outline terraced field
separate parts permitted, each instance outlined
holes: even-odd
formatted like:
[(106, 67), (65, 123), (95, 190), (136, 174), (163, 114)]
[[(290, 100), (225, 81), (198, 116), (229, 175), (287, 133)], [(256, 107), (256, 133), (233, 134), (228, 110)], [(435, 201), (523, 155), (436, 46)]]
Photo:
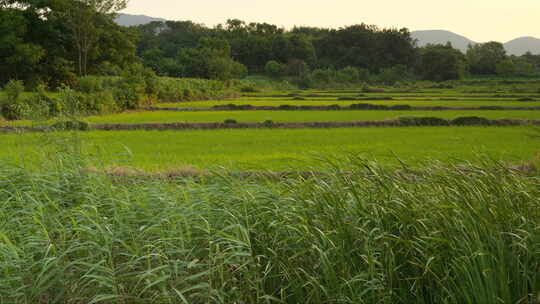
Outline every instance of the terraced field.
[[(301, 100), (296, 100), (290, 97), (284, 98), (272, 97), (261, 98), (245, 97), (240, 99), (215, 101), (195, 102), (165, 103), (159, 104), (155, 107), (170, 108), (168, 107), (185, 108), (207, 108), (232, 104), (237, 106), (249, 104), (255, 106), (273, 106), (278, 107), (282, 105), (311, 106), (326, 106), (336, 104), (342, 106), (349, 106), (353, 104), (366, 103), (377, 105), (386, 105), (388, 106), (401, 105), (436, 107), (474, 107), (491, 106), (514, 107), (540, 107), (540, 97), (538, 101), (518, 101), (519, 98), (454, 98), (457, 100), (441, 100), (441, 98), (428, 99), (416, 98), (397, 98), (390, 100), (363, 99), (349, 100), (340, 100), (336, 98), (308, 98)], [(385, 98), (383, 97), (372, 97), (375, 98)]]
[(263, 122), (269, 120), (276, 122), (308, 122), (319, 121), (323, 122), (334, 121), (346, 121), (379, 120), (395, 119), (401, 117), (421, 117), (434, 116), (445, 119), (454, 119), (458, 117), (473, 116), (477, 116), (492, 119), (523, 119), (540, 120), (540, 111), (495, 111), (480, 110), (476, 111), (359, 111), (220, 111), (186, 112), (159, 111), (147, 112), (135, 112), (104, 116), (89, 117), (87, 121), (94, 124), (112, 123), (125, 124), (148, 123), (196, 122), (222, 122), (228, 119), (233, 119), (239, 122)]
[[(181, 130), (167, 131), (137, 130), (115, 131), (91, 131), (79, 135), (84, 152), (95, 156), (96, 161), (107, 166), (128, 166), (151, 171), (166, 171), (190, 168), (206, 169), (223, 166), (241, 169), (276, 170), (308, 169), (317, 165), (316, 158), (332, 155), (335, 160), (350, 154), (377, 160), (384, 164), (397, 165), (399, 160), (415, 165), (423, 165), (436, 159), (446, 163), (453, 162), (479, 161), (483, 156), (515, 164), (530, 161), (540, 149), (540, 142), (529, 135), (536, 133), (535, 127), (528, 126), (525, 121), (540, 121), (540, 96), (532, 93), (471, 93), (443, 90), (426, 90), (422, 92), (370, 93), (343, 90), (339, 91), (320, 91), (256, 93), (232, 100), (185, 102), (156, 104), (154, 111), (140, 111), (84, 118), (93, 126), (108, 124), (130, 125), (151, 124), (148, 128), (159, 128), (159, 124), (188, 123)], [(310, 129), (308, 125), (299, 129), (274, 129), (263, 122), (282, 123), (317, 123), (378, 121), (397, 120), (404, 117), (433, 117), (450, 120), (462, 117), (477, 117), (493, 120), (508, 119), (522, 122), (520, 126), (495, 127), (491, 126), (431, 127), (427, 126), (415, 127), (341, 128)], [(7, 159), (17, 157), (31, 163), (39, 160), (44, 147), (36, 152), (36, 147), (56, 146), (54, 136), (39, 134), (5, 134), (0, 137), (8, 148), (0, 151), (0, 157)], [(219, 123), (216, 130), (186, 130), (206, 123)], [(256, 129), (231, 129), (235, 123), (259, 123)], [(410, 105), (410, 109), (404, 110), (369, 108), (379, 106)], [(3, 123), (8, 126), (31, 126), (31, 121)], [(339, 108), (317, 109), (304, 106), (326, 106), (338, 104)], [(355, 109), (345, 108), (357, 104), (368, 104), (368, 108)], [(231, 105), (245, 106), (228, 108), (222, 106)], [(444, 107), (436, 110), (426, 110), (425, 108)], [(270, 109), (252, 107), (276, 107)]]

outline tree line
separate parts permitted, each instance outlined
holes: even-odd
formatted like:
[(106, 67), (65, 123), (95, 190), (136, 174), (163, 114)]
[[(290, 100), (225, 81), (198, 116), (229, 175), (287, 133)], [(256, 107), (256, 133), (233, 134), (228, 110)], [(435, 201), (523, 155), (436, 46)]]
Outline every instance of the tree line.
[(391, 83), (401, 79), (422, 79), (440, 81), (460, 78), (467, 74), (478, 75), (527, 76), (538, 74), (540, 67), (540, 55), (527, 54), (518, 57), (507, 55), (502, 44), (493, 42), (471, 46), (465, 54), (448, 44), (418, 47), (408, 29), (382, 28), (373, 25), (361, 24), (335, 29), (311, 27), (296, 27), (289, 30), (267, 23), (249, 23), (236, 19), (230, 19), (226, 23), (211, 27), (189, 21), (156, 22), (129, 28), (117, 25), (114, 21), (115, 13), (127, 6), (127, 0), (0, 0), (0, 59), (1, 65), (0, 84), (12, 79), (21, 79), (28, 85), (44, 83), (52, 87), (73, 83), (78, 77), (90, 74), (116, 76), (131, 65), (144, 65), (162, 76), (203, 78), (225, 80), (244, 77), (249, 74), (265, 74), (271, 77), (292, 77), (300, 82), (323, 81), (331, 78), (340, 81), (366, 81), (375, 79), (382, 82)]

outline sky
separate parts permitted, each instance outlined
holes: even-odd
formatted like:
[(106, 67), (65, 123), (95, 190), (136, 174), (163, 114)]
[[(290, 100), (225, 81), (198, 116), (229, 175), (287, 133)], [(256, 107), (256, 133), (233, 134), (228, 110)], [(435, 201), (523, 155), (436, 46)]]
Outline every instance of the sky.
[(413, 31), (443, 29), (457, 33), (477, 42), (497, 41), (504, 42), (522, 36), (531, 36), (540, 38), (540, 0), (446, 0), (373, 0), (369, 1), (355, 0), (199, 0), (192, 1), (171, 0), (130, 0), (128, 7), (122, 13), (141, 14), (173, 20), (190, 20), (210, 26), (235, 18), (250, 22), (266, 22), (287, 28), (298, 26), (340, 27), (360, 23), (374, 24), (380, 27), (406, 27)]

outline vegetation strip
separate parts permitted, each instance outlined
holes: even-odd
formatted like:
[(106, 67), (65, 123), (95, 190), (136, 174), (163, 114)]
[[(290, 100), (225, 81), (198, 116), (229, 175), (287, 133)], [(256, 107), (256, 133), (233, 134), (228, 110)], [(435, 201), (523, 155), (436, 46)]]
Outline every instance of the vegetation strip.
[(540, 110), (540, 107), (514, 107), (492, 106), (470, 107), (456, 107), (434, 106), (433, 107), (425, 106), (395, 105), (391, 106), (370, 104), (353, 104), (347, 107), (340, 106), (336, 104), (327, 106), (299, 106), (291, 105), (269, 106), (261, 106), (228, 104), (210, 107), (203, 107), (199, 108), (191, 107), (151, 107), (147, 109), (150, 111), (232, 111), (284, 111), (288, 110), (292, 111), (301, 110), (313, 110), (318, 111), (325, 110), (329, 110), (333, 111), (338, 110), (398, 110), (423, 111), (468, 110), (474, 111), (477, 110), (487, 110), (506, 111), (523, 110), (536, 111)]
[(84, 131), (98, 130), (102, 131), (155, 130), (179, 130), (202, 129), (239, 129), (262, 128), (280, 128), (284, 129), (305, 128), (347, 128), (356, 127), (360, 128), (365, 127), (399, 127), (422, 126), (509, 126), (532, 125), (540, 125), (540, 120), (498, 119), (491, 120), (479, 117), (461, 117), (451, 120), (434, 117), (401, 117), (401, 118), (390, 120), (375, 120), (353, 121), (345, 122), (341, 121), (323, 122), (276, 122), (268, 121), (260, 123), (256, 122), (237, 122), (233, 120), (222, 122), (207, 122), (187, 123), (183, 122), (169, 123), (114, 124), (101, 124), (85, 125), (73, 124), (73, 127), (64, 127), (60, 128), (54, 127), (28, 127), (24, 126), (18, 127), (0, 127), (0, 132), (8, 133), (25, 132), (42, 132), (58, 130), (69, 130), (74, 129)]

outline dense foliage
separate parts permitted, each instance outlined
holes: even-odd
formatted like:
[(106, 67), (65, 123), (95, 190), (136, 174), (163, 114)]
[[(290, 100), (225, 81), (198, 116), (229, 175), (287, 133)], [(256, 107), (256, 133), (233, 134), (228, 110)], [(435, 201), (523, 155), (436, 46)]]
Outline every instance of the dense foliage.
[[(366, 71), (372, 75), (372, 80), (390, 83), (407, 78), (417, 78), (438, 81), (458, 79), (467, 73), (478, 75), (525, 76), (537, 74), (540, 69), (540, 55), (527, 54), (521, 57), (507, 56), (502, 44), (493, 42), (471, 46), (466, 55), (449, 45), (429, 45), (419, 49), (407, 29), (381, 29), (375, 26), (363, 24), (336, 29), (301, 27), (288, 30), (266, 23), (249, 23), (234, 19), (213, 28), (187, 21), (154, 22), (137, 27), (142, 39), (138, 45), (138, 54), (148, 66), (152, 67), (158, 74), (179, 77), (193, 76), (211, 78), (221, 78), (208, 72), (207, 66), (211, 65), (212, 58), (223, 57), (228, 61), (243, 64), (251, 74), (264, 74), (274, 78), (287, 76), (300, 78), (300, 85), (310, 81), (305, 79), (313, 70), (338, 70), (350, 67)], [(210, 57), (200, 52), (209, 39), (220, 41), (221, 49), (231, 50)], [(234, 70), (226, 64), (220, 64), (222, 71)], [(191, 66), (200, 66), (202, 70), (194, 70)]]
[(123, 7), (126, 1), (118, 0), (102, 0), (98, 1), (82, 0), (58, 0), (52, 1), (34, 0), (10, 1), (2, 0), (0, 4), (0, 61), (2, 68), (0, 75), (0, 85), (12, 79), (24, 80), (26, 86), (33, 87), (43, 83), (55, 88), (64, 85), (73, 85), (76, 76), (89, 74), (116, 75), (124, 68), (138, 61), (135, 55), (137, 32), (133, 29), (122, 27), (114, 23), (114, 11)]
[(430, 45), (419, 48), (407, 29), (383, 28), (362, 23), (337, 29), (298, 27), (288, 30), (266, 23), (248, 23), (234, 18), (212, 28), (189, 21), (155, 22), (127, 29), (114, 23), (115, 12), (126, 6), (126, 0), (1, 0), (0, 5), (0, 61), (2, 65), (0, 84), (5, 85), (10, 79), (23, 80), (27, 88), (35, 88), (42, 84), (52, 88), (76, 85), (76, 77), (90, 75), (119, 76), (132, 65), (142, 63), (161, 76), (215, 79), (224, 81), (262, 74), (275, 79), (285, 79), (301, 87), (349, 86), (368, 81), (392, 84), (401, 81), (420, 79), (438, 81), (458, 79), (469, 73), (475, 75), (524, 76), (538, 75), (540, 70), (540, 55), (507, 56), (502, 44), (495, 42), (474, 45), (464, 54), (449, 45)]
[(35, 92), (25, 94), (23, 82), (12, 80), (5, 85), (4, 89), (6, 93), (4, 97), (0, 96), (0, 117), (9, 120), (16, 120), (27, 119), (38, 120), (59, 117), (76, 117), (90, 115), (106, 114), (143, 108), (160, 101), (176, 102), (209, 99), (216, 99), (234, 96), (238, 91), (239, 87), (229, 86), (222, 81), (198, 79), (159, 78), (150, 70), (139, 64), (130, 66), (116, 77), (108, 77), (86, 76), (78, 78), (75, 87), (63, 86), (59, 88), (57, 94), (46, 92), (43, 86), (38, 86)]

